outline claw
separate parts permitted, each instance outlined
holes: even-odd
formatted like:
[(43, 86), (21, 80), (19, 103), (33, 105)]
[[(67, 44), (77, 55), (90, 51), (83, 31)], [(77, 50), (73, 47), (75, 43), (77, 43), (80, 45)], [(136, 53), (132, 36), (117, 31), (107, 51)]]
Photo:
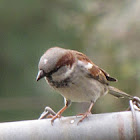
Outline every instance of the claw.
[(61, 115), (59, 115), (59, 111), (55, 116), (52, 117), (51, 121), (51, 125), (53, 125), (55, 119), (60, 118), (61, 118)]
[(88, 111), (83, 114), (83, 113), (77, 115), (82, 115), (82, 118), (78, 121), (77, 125), (81, 122), (86, 118), (87, 118), (90, 113), (91, 115), (91, 110), (94, 104), (95, 103), (91, 102), (90, 106), (88, 110)]
[(81, 122), (86, 118), (89, 117), (87, 116), (91, 114), (92, 113), (88, 111), (83, 114), (79, 114), (82, 115), (83, 115), (81, 119), (78, 121), (77, 125)]
[(54, 120), (51, 120), (51, 124), (53, 127)]
[(54, 120), (61, 117), (61, 114), (67, 109), (71, 102), (70, 100), (66, 100), (65, 98), (65, 105), (62, 109), (57, 112), (57, 114), (55, 114), (55, 117), (54, 115), (51, 121), (52, 126), (53, 124)]

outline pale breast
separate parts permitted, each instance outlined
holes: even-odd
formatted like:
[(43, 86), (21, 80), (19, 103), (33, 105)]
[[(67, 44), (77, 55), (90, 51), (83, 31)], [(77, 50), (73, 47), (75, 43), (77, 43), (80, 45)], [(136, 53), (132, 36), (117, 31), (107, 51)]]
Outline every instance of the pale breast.
[[(78, 65), (72, 69), (69, 70), (66, 74), (62, 71), (59, 71), (59, 75), (58, 73), (50, 76), (51, 77), (47, 77), (48, 84), (49, 83), (55, 90), (59, 91), (61, 95), (65, 97), (65, 98), (70, 100), (74, 102), (91, 102), (91, 101), (95, 102), (100, 96), (105, 95), (108, 91), (108, 87), (107, 85), (102, 83), (90, 76), (88, 74), (82, 64)], [(64, 76), (63, 76), (64, 74), (66, 75)], [(88, 66), (90, 66), (89, 64)], [(65, 69), (64, 71), (66, 71)]]
[(67, 86), (59, 87), (60, 88), (55, 87), (53, 88), (59, 91), (61, 95), (65, 97), (65, 98), (70, 100), (74, 102), (89, 102), (93, 101), (95, 102), (100, 96), (104, 95), (108, 92), (108, 88), (107, 85), (101, 83), (94, 79), (90, 77), (85, 76), (82, 71), (78, 71), (78, 72), (79, 73), (75, 72), (70, 76), (72, 77), (69, 77), (69, 82), (68, 80)]

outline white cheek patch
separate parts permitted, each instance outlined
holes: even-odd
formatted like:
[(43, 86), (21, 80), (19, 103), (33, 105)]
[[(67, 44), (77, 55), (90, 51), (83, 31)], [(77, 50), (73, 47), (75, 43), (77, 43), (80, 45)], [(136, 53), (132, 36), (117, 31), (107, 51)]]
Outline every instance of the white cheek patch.
[(48, 59), (44, 59), (44, 63), (45, 65), (48, 61)]

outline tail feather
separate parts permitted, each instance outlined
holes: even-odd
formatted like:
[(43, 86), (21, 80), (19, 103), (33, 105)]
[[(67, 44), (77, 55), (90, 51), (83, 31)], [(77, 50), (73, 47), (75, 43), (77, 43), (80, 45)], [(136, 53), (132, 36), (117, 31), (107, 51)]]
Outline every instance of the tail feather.
[(109, 86), (109, 94), (110, 94), (119, 98), (124, 98), (133, 99), (134, 97), (116, 88), (111, 86)]

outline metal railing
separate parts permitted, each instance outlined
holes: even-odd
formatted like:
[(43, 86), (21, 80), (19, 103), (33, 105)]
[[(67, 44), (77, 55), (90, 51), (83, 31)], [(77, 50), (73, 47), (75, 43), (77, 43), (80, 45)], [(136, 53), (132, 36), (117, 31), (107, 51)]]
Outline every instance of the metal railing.
[(36, 120), (30, 120), (26, 121), (12, 122), (0, 123), (0, 140), (140, 140), (140, 104), (139, 99), (135, 98), (134, 100), (130, 100), (130, 111), (116, 112), (112, 113), (98, 114), (90, 115), (82, 122), (77, 125), (78, 120), (79, 121), (80, 117), (74, 117), (76, 116), (68, 117), (62, 117), (59, 119), (55, 120), (53, 125), (51, 125), (51, 122), (49, 118), (48, 119)]

